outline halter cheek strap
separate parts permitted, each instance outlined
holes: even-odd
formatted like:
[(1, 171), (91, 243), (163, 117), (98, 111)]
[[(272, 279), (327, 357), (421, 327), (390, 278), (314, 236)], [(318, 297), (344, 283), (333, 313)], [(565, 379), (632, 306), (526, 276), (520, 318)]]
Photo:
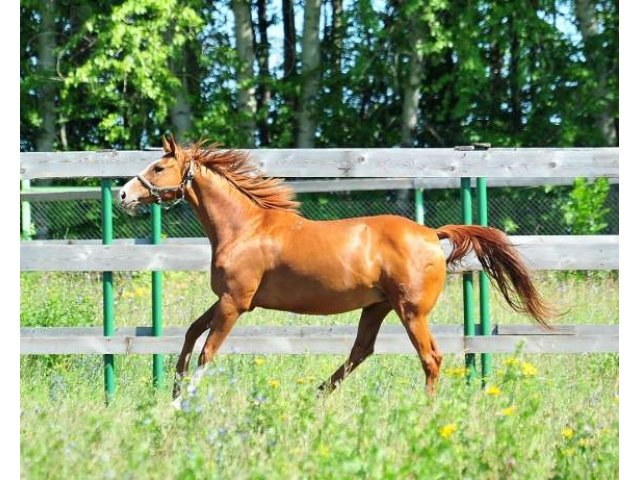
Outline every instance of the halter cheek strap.
[[(166, 205), (161, 195), (164, 193), (176, 193), (175, 200), (166, 208), (168, 208), (182, 201), (185, 196), (185, 189), (190, 187), (195, 175), (194, 174), (193, 162), (190, 161), (189, 166), (179, 185), (168, 187), (159, 187), (154, 185), (141, 175), (136, 176), (140, 183), (147, 188), (157, 204), (162, 205)], [(180, 196), (177, 195), (180, 191)]]

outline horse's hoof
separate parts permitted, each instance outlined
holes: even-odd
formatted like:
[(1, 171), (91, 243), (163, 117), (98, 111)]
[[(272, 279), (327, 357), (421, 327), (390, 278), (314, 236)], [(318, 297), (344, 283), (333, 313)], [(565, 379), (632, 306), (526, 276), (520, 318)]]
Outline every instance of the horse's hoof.
[(328, 397), (336, 388), (335, 386), (329, 383), (325, 382), (318, 387), (316, 394), (316, 399), (324, 398)]

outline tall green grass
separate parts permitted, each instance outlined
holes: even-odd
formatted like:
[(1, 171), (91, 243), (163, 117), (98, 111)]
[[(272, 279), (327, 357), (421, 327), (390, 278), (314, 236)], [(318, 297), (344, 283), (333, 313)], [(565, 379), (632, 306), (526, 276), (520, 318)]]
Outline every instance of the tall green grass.
[[(117, 388), (115, 399), (107, 408), (104, 403), (101, 356), (21, 356), (21, 462), (23, 478), (195, 478), (339, 478), (541, 479), (616, 478), (618, 474), (618, 354), (564, 355), (515, 355), (494, 355), (495, 372), (484, 391), (477, 383), (466, 385), (462, 356), (446, 355), (436, 399), (426, 397), (422, 370), (416, 355), (373, 355), (329, 397), (316, 398), (316, 387), (338, 367), (345, 357), (328, 355), (276, 356), (219, 355), (198, 384), (186, 382), (184, 398), (173, 408), (169, 389), (156, 392), (151, 385), (151, 356), (116, 356)], [(83, 274), (22, 274), (21, 325), (100, 325), (100, 277)], [(563, 323), (618, 323), (617, 280), (615, 276), (566, 277), (546, 274), (536, 278), (545, 298), (571, 307)], [(167, 325), (186, 325), (212, 302), (206, 275), (170, 273), (165, 281), (165, 316)], [(116, 276), (118, 288), (117, 321), (120, 326), (149, 324), (149, 274)], [(332, 317), (306, 317), (277, 312), (255, 311), (240, 324), (346, 323), (357, 321), (357, 313)], [(435, 323), (460, 323), (461, 314), (459, 277), (452, 277), (431, 321)], [(512, 313), (495, 298), (491, 310), (500, 323), (526, 323), (526, 318)], [(168, 355), (167, 374), (169, 379), (176, 357)]]

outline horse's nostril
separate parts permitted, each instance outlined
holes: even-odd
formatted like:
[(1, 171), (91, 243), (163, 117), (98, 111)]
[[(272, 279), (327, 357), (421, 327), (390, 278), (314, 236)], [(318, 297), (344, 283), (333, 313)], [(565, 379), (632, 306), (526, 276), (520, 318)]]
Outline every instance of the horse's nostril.
[(123, 191), (121, 191), (120, 196), (121, 200), (124, 200), (126, 196), (126, 193)]

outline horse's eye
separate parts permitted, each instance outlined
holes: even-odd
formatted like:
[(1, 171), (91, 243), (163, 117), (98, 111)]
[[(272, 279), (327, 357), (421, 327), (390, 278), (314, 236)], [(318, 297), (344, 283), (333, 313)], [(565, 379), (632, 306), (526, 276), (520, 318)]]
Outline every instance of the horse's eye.
[(154, 169), (154, 173), (161, 173), (164, 169), (164, 167), (160, 166), (154, 166), (153, 171)]

